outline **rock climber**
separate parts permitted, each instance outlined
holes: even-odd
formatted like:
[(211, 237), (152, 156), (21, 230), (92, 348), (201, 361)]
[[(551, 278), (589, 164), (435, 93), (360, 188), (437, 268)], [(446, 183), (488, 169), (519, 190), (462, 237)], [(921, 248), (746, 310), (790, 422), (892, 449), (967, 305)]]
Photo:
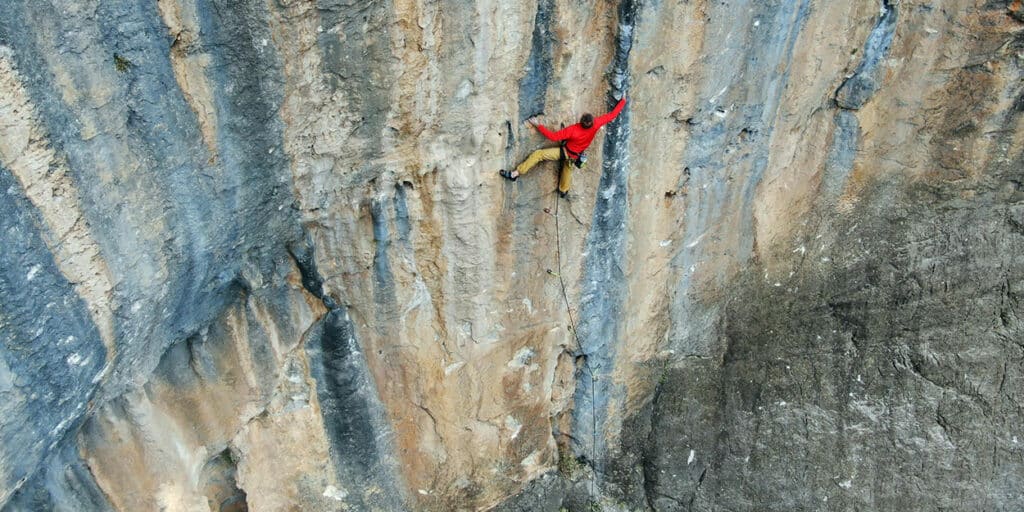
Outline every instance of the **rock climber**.
[(617, 117), (627, 101), (624, 95), (612, 111), (596, 118), (588, 113), (581, 116), (580, 122), (555, 132), (551, 131), (537, 121), (536, 117), (531, 117), (528, 121), (543, 135), (553, 141), (560, 142), (562, 146), (536, 150), (512, 171), (500, 170), (498, 174), (514, 182), (520, 175), (524, 175), (540, 162), (562, 160), (558, 189), (561, 197), (565, 198), (570, 187), (572, 175), (572, 165), (582, 168), (586, 161), (585, 153), (599, 129)]

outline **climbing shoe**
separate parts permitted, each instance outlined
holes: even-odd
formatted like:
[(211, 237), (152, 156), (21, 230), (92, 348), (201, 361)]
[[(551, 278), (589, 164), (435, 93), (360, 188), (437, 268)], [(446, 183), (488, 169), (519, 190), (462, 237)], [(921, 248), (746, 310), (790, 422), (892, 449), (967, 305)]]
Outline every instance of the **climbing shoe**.
[(503, 177), (513, 182), (517, 180), (518, 176), (513, 177), (512, 175), (512, 171), (510, 171), (502, 169), (503, 170), (499, 170), (499, 174)]
[(560, 190), (558, 191), (561, 198), (569, 200), (568, 199), (568, 191), (560, 191)]

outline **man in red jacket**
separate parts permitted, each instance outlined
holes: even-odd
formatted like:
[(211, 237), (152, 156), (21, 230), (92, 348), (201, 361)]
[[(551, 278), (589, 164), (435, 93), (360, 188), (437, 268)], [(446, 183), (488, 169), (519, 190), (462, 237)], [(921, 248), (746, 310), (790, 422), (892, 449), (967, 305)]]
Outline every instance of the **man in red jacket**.
[(591, 143), (599, 129), (614, 119), (624, 107), (626, 100), (625, 95), (612, 111), (595, 119), (591, 114), (584, 114), (579, 123), (570, 126), (556, 132), (552, 132), (533, 118), (528, 121), (542, 134), (550, 140), (563, 143), (560, 147), (541, 149), (535, 151), (513, 171), (501, 170), (499, 175), (514, 181), (521, 175), (525, 174), (541, 161), (548, 161), (563, 160), (558, 187), (561, 197), (565, 198), (571, 184), (572, 165), (582, 168), (586, 160), (584, 153)]

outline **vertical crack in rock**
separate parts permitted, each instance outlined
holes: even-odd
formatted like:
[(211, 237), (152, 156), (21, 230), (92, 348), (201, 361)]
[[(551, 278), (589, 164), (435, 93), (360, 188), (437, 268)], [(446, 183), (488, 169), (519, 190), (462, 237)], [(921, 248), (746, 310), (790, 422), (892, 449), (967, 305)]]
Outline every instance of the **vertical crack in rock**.
[(395, 213), (395, 222), (399, 240), (406, 249), (411, 251), (411, 236), (412, 230), (409, 213), (407, 198), (407, 188), (413, 187), (409, 181), (395, 184), (395, 194), (393, 198), (393, 206)]
[(554, 37), (551, 33), (551, 25), (554, 14), (555, 4), (554, 0), (539, 0), (537, 10), (532, 37), (531, 49), (527, 63), (525, 76), (520, 83), (519, 94), (519, 112), (521, 121), (544, 111), (546, 92), (552, 76), (552, 47), (555, 41)]
[(853, 110), (857, 110), (864, 106), (881, 86), (881, 81), (883, 77), (881, 72), (882, 64), (891, 46), (896, 31), (898, 12), (897, 2), (890, 0), (881, 0), (881, 8), (880, 15), (864, 46), (862, 61), (852, 76), (845, 81), (838, 89), (835, 98), (840, 108)]
[[(626, 291), (625, 277), (622, 269), (625, 253), (628, 200), (629, 146), (631, 109), (628, 103), (619, 116), (609, 125), (604, 139), (602, 174), (597, 194), (592, 227), (587, 239), (580, 307), (580, 352), (585, 356), (583, 367), (579, 369), (572, 416), (573, 448), (576, 454), (588, 460), (600, 474), (606, 450), (605, 427), (613, 392), (611, 374), (614, 367), (616, 350), (620, 342), (619, 331)], [(627, 93), (630, 84), (629, 57), (633, 45), (635, 24), (643, 3), (639, 0), (625, 0), (620, 3), (618, 31), (615, 42), (616, 46), (609, 79), (612, 97), (608, 100), (609, 108), (614, 105), (614, 99)]]
[[(664, 386), (661, 380), (664, 376), (660, 374), (658, 383), (653, 391), (648, 413), (649, 422), (647, 436), (647, 442), (643, 447), (640, 464), (642, 473), (642, 477), (644, 502), (649, 510), (656, 510), (655, 505), (658, 492), (659, 468), (655, 463), (656, 459), (651, 452), (657, 445), (655, 437), (658, 431), (653, 427), (659, 423), (658, 416), (661, 411), (661, 398)], [(662, 369), (663, 375), (666, 370)]]
[(389, 259), (389, 250), (392, 242), (386, 200), (372, 199), (370, 207), (375, 249), (373, 264), (374, 300), (377, 306), (375, 310), (378, 315), (376, 328), (383, 332), (387, 326), (394, 325), (396, 319), (396, 306), (397, 302), (394, 278)]
[(346, 308), (340, 308), (329, 313), (307, 347), (307, 352), (314, 363), (313, 374), (319, 385), (317, 391), (336, 460), (348, 462), (337, 466), (339, 475), (344, 475), (346, 480), (363, 480), (370, 476), (372, 466), (378, 455), (375, 444), (373, 427), (370, 421), (369, 402), (361, 395), (365, 385), (362, 381), (365, 376), (357, 358), (361, 355), (355, 344), (354, 331)]
[(505, 123), (506, 136), (505, 151), (504, 150), (506, 164), (513, 161), (515, 146), (516, 141), (511, 121), (506, 120)]

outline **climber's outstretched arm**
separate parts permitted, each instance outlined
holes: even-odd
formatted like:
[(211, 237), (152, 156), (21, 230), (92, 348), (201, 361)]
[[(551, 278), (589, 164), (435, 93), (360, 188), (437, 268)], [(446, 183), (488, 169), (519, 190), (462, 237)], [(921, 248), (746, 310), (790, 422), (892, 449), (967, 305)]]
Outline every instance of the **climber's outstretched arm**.
[(560, 130), (557, 132), (553, 132), (548, 129), (541, 124), (537, 123), (535, 125), (538, 131), (547, 138), (553, 141), (560, 142), (568, 137), (567, 128)]
[(619, 101), (615, 108), (610, 112), (596, 118), (594, 124), (598, 127), (602, 126), (610, 122), (616, 117), (617, 117), (625, 105), (627, 100), (625, 95)]

